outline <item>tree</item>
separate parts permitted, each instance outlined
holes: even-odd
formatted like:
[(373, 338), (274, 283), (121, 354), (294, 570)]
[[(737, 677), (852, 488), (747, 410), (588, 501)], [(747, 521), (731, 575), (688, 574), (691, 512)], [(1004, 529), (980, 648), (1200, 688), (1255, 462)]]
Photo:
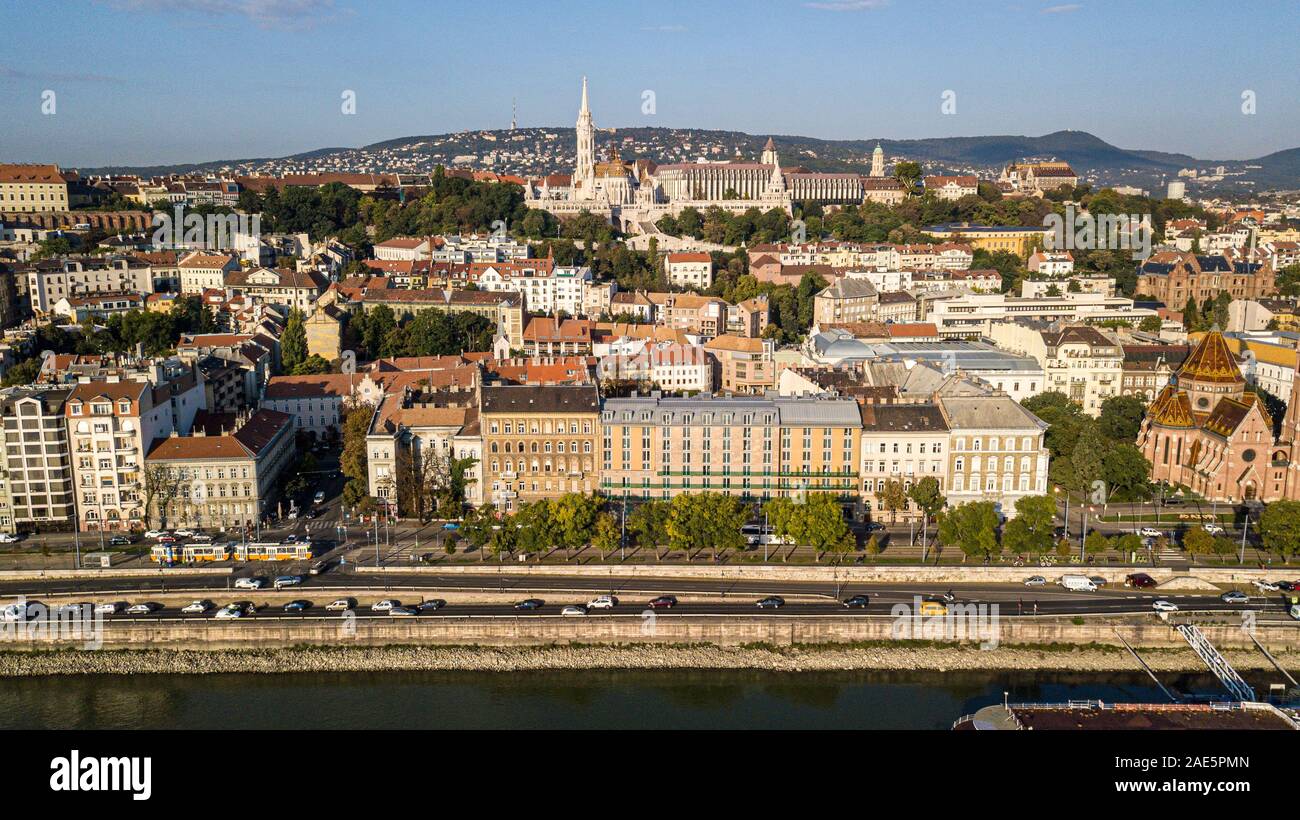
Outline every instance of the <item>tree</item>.
[(1150, 477), (1152, 466), (1150, 462), (1134, 444), (1126, 443), (1110, 446), (1105, 454), (1102, 473), (1107, 489), (1107, 501), (1133, 501), (1144, 500), (1151, 497)]
[(633, 533), (637, 543), (644, 547), (649, 547), (654, 550), (657, 560), (662, 560), (658, 550), (658, 546), (670, 542), (667, 526), (670, 509), (669, 501), (647, 500), (637, 505), (628, 516), (627, 527)]
[(890, 514), (891, 524), (896, 523), (896, 512), (905, 508), (908, 502), (908, 496), (901, 482), (893, 479), (883, 482), (874, 494), (876, 498)]
[(955, 544), (968, 556), (991, 556), (999, 551), (996, 530), (998, 519), (996, 509), (992, 502), (971, 502), (947, 510), (939, 515), (939, 533), (943, 544)]
[(161, 529), (166, 527), (167, 513), (170, 505), (179, 494), (182, 484), (180, 471), (167, 464), (157, 463), (146, 465), (143, 471), (144, 507), (145, 524), (147, 528), (151, 526), (153, 510), (157, 510)]
[(1111, 544), (1110, 539), (1100, 531), (1094, 530), (1085, 537), (1084, 546), (1085, 552), (1090, 555), (1098, 555), (1110, 548)]
[(3, 386), (27, 385), (35, 382), (39, 376), (42, 364), (41, 359), (34, 357), (25, 360), (9, 368), (5, 373), (3, 379)]
[(1054, 522), (1057, 504), (1052, 496), (1043, 496), (1027, 496), (1020, 499), (1015, 504), (1017, 515), (1004, 526), (1003, 546), (1016, 554), (1043, 554), (1051, 550), (1054, 531)]
[(692, 545), (711, 550), (715, 562), (720, 551), (730, 549), (738, 550), (744, 547), (745, 541), (741, 528), (748, 519), (748, 509), (733, 496), (717, 493), (706, 492), (681, 494), (672, 498), (666, 527), (670, 542), (674, 548), (686, 551), (689, 556)]
[(911, 161), (900, 161), (895, 164), (895, 177), (909, 193), (914, 190), (922, 175), (922, 169), (919, 163)]
[(1267, 505), (1261, 514), (1257, 525), (1263, 546), (1268, 550), (1277, 554), (1287, 560), (1300, 552), (1300, 501), (1276, 501)]
[(289, 311), (284, 331), (280, 337), (281, 355), (281, 367), (283, 372), (290, 374), (296, 373), (296, 368), (303, 364), (308, 358), (308, 350), (305, 330), (304, 317), (302, 311), (295, 308)]
[(1163, 328), (1163, 321), (1157, 316), (1149, 316), (1140, 321), (1138, 329), (1141, 331), (1151, 333), (1157, 333)]
[(1136, 396), (1120, 395), (1109, 397), (1103, 401), (1097, 423), (1101, 434), (1112, 441), (1130, 443), (1136, 441), (1146, 408), (1145, 402)]
[(946, 499), (942, 494), (942, 487), (937, 478), (928, 475), (916, 482), (908, 492), (909, 497), (922, 513), (923, 530), (922, 537), (923, 550), (925, 549), (929, 521), (941, 511), (946, 503)]
[(836, 494), (824, 492), (809, 493), (804, 503), (794, 505), (797, 512), (804, 520), (803, 528), (804, 542), (813, 548), (815, 557), (819, 560), (821, 552), (842, 552), (850, 550), (856, 545), (846, 521)]
[(1183, 549), (1188, 553), (1194, 555), (1207, 555), (1212, 553), (1214, 548), (1214, 537), (1202, 526), (1198, 525), (1185, 532), (1183, 539)]
[(595, 529), (602, 502), (598, 497), (578, 493), (568, 493), (551, 502), (549, 507), (550, 521), (557, 543), (565, 548), (566, 557), (570, 557), (570, 550), (580, 548), (592, 542)]
[(1128, 533), (1118, 537), (1115, 541), (1113, 546), (1127, 561), (1129, 556), (1133, 556), (1144, 548), (1143, 539), (1135, 533)]
[(617, 519), (611, 514), (607, 512), (602, 512), (597, 517), (592, 537), (592, 544), (603, 556), (607, 556), (619, 547), (621, 540), (621, 534)]

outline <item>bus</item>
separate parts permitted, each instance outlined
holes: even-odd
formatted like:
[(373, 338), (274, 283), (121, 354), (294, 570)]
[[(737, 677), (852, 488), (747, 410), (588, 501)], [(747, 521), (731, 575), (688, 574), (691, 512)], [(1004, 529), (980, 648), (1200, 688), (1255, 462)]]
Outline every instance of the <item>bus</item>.
[(271, 561), (282, 561), (309, 560), (314, 556), (310, 542), (292, 543), (262, 542), (254, 542), (235, 546), (235, 560), (250, 561), (262, 560)]

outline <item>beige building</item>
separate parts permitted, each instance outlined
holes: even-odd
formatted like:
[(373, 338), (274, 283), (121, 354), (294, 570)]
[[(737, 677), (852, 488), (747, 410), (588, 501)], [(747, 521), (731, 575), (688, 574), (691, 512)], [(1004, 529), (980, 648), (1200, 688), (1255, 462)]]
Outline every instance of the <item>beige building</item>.
[(667, 280), (670, 284), (682, 287), (691, 287), (704, 290), (710, 287), (713, 281), (713, 264), (711, 254), (704, 252), (677, 252), (668, 254), (665, 261), (665, 272)]
[(571, 492), (589, 493), (596, 489), (598, 482), (600, 403), (595, 385), (496, 385), (481, 388), (480, 424), (483, 440), (485, 502), (494, 504), (499, 510), (514, 511), (522, 504)]
[(0, 417), (3, 421), (5, 456), (5, 469), (0, 478), (0, 531), (10, 533), (69, 529), (76, 519), (73, 491), (72, 467), (69, 452), (64, 405), (73, 388), (15, 387), (0, 391)]
[(297, 271), (280, 268), (256, 268), (247, 270), (235, 270), (228, 273), (225, 279), (226, 286), (236, 294), (248, 296), (255, 301), (283, 309), (286, 313), (290, 309), (301, 310), (305, 315), (313, 313), (317, 299), (326, 287), (325, 279), (319, 272), (312, 270)]
[(814, 323), (821, 325), (836, 323), (864, 322), (876, 319), (879, 296), (875, 286), (868, 279), (844, 277), (815, 295), (814, 300)]
[(1120, 342), (1097, 328), (1085, 325), (1066, 326), (1051, 330), (1015, 322), (1000, 322), (993, 325), (990, 337), (995, 344), (1006, 350), (1034, 358), (1044, 368), (1044, 390), (1062, 393), (1078, 404), (1088, 415), (1099, 416), (1104, 400), (1121, 394), (1124, 354)]
[(945, 494), (950, 507), (974, 501), (989, 501), (999, 505), (1001, 512), (1008, 517), (1014, 515), (1015, 502), (1025, 496), (1047, 493), (1048, 452), (1044, 445), (1045, 423), (1007, 395), (987, 396), (947, 396), (938, 398), (938, 402), (950, 431), (947, 471), (949, 477)]
[(482, 436), (480, 430), (477, 397), (472, 390), (423, 392), (407, 391), (382, 395), (366, 437), (369, 494), (387, 505), (396, 505), (400, 472), (402, 459), (439, 473), (449, 468), (451, 459), (475, 459), (465, 473), (465, 502), (473, 507), (483, 504)]
[(68, 184), (57, 165), (19, 164), (0, 164), (0, 212), (35, 213), (69, 211)]
[(855, 400), (833, 397), (664, 398), (653, 395), (641, 398), (607, 399), (602, 407), (601, 492), (609, 497), (633, 500), (666, 499), (683, 492), (723, 492), (753, 503), (775, 497), (801, 498), (806, 492), (835, 492), (845, 505), (858, 508), (858, 464), (861, 417)]
[(726, 392), (740, 394), (761, 393), (775, 386), (778, 373), (775, 358), (775, 343), (769, 339), (749, 338), (723, 334), (714, 338), (704, 345), (705, 350), (717, 361), (713, 382)]
[[(932, 477), (938, 481), (941, 489), (947, 486), (947, 448), (950, 436), (948, 425), (940, 408), (935, 404), (879, 404), (867, 402), (861, 405), (862, 429), (861, 438), (861, 490), (864, 507), (872, 512), (872, 520), (883, 521), (892, 517), (876, 494), (892, 481), (901, 484), (905, 491), (923, 478)], [(893, 516), (903, 520), (919, 519), (921, 513), (909, 500), (905, 509), (893, 512)]]
[(206, 289), (224, 289), (227, 275), (240, 271), (239, 258), (233, 255), (208, 253), (196, 251), (183, 257), (178, 263), (177, 268), (179, 272), (180, 292), (189, 295), (201, 295)]
[(193, 435), (183, 436), (176, 433), (154, 441), (145, 459), (145, 488), (141, 491), (150, 505), (151, 520), (155, 526), (218, 529), (251, 526), (270, 510), (268, 506), (278, 495), (279, 476), (296, 458), (292, 420), (287, 414), (264, 409), (236, 422), (230, 432), (196, 429)]

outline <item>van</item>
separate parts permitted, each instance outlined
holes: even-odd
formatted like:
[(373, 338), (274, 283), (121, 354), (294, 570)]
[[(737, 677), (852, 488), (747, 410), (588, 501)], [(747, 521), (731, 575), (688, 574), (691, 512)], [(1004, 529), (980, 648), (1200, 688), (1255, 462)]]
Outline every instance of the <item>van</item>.
[(1063, 575), (1060, 580), (1060, 586), (1072, 591), (1095, 591), (1099, 588), (1088, 576), (1082, 575), (1072, 574), (1070, 575)]

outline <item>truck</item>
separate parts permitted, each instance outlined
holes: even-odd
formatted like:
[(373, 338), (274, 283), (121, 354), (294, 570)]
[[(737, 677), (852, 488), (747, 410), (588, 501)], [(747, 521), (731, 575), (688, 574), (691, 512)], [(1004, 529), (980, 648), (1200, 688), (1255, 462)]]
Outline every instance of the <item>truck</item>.
[(1076, 574), (1068, 574), (1061, 577), (1059, 583), (1063, 588), (1073, 591), (1095, 591), (1099, 588), (1088, 576)]

